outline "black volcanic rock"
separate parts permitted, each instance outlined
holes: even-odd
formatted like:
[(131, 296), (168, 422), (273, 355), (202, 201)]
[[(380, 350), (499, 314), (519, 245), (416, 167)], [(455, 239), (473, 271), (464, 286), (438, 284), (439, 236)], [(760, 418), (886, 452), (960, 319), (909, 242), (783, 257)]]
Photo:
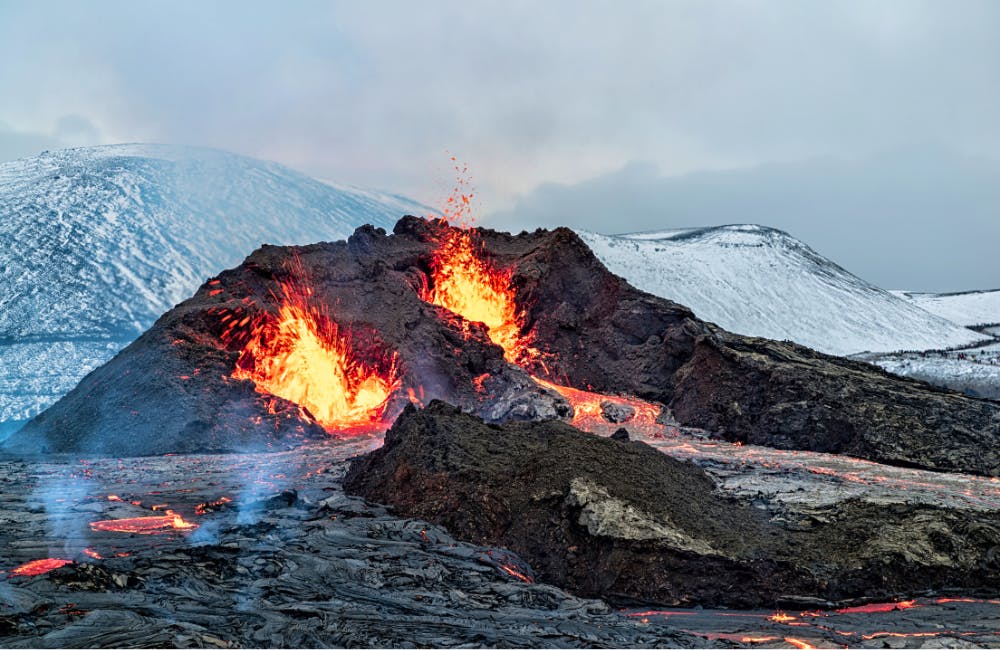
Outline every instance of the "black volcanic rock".
[(877, 504), (849, 501), (819, 510), (805, 521), (771, 521), (767, 512), (722, 496), (702, 469), (670, 458), (645, 444), (596, 437), (557, 421), (489, 425), (446, 404), (436, 401), (420, 412), (409, 406), (387, 433), (384, 446), (354, 461), (344, 482), (346, 492), (391, 505), (400, 514), (442, 525), (463, 541), (507, 547), (529, 562), (538, 578), (586, 596), (599, 596), (620, 604), (642, 602), (672, 605), (771, 607), (783, 601), (834, 601), (862, 596), (875, 599), (947, 587), (999, 592), (1000, 564), (995, 554), (1000, 534), (1000, 514), (942, 509), (916, 504)]
[(407, 388), (423, 395), (423, 401), (440, 398), (491, 420), (560, 418), (570, 411), (562, 399), (532, 382), (527, 372), (578, 388), (637, 396), (669, 406), (680, 423), (703, 428), (729, 439), (784, 448), (844, 453), (883, 462), (1000, 475), (1000, 403), (966, 397), (886, 373), (871, 365), (822, 354), (797, 345), (735, 335), (696, 318), (687, 308), (640, 291), (607, 271), (575, 233), (565, 228), (514, 235), (481, 229), (476, 234), (488, 259), (509, 272), (524, 318), (522, 331), (543, 354), (525, 370), (507, 363), (483, 327), (420, 300), (418, 290), (430, 283), (430, 263), (444, 223), (404, 216), (391, 235), (369, 226), (359, 228), (347, 241), (299, 247), (264, 246), (159, 319), (149, 331), (9, 440), (10, 449), (133, 454), (279, 447), (297, 444), (299, 437), (322, 437), (320, 428), (297, 417), (294, 404), (268, 408), (249, 382), (230, 379), (239, 351), (223, 343), (222, 311), (252, 316), (277, 312), (279, 287), (300, 266), (318, 301), (340, 325), (349, 328), (359, 349), (397, 352), (403, 381), (389, 408), (393, 416), (407, 403)]

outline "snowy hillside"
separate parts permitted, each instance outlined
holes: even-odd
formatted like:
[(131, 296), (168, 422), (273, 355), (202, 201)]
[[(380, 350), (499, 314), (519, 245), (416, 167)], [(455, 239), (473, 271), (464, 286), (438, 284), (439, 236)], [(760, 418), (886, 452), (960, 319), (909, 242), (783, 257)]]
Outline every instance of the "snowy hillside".
[(585, 232), (578, 233), (611, 271), (626, 278), (636, 287), (690, 307), (699, 316), (734, 332), (782, 340), (788, 339), (828, 353), (846, 355), (869, 351), (917, 350), (958, 346), (982, 340), (983, 336), (923, 310), (904, 299), (864, 282), (783, 231), (754, 225), (735, 225), (718, 227), (608, 236)]
[(214, 150), (154, 145), (120, 145), (59, 151), (0, 165), (0, 369), (0, 438), (6, 421), (27, 419), (71, 388), (84, 374), (106, 360), (214, 273), (235, 265), (262, 243), (285, 244), (344, 239), (359, 225), (369, 222), (389, 229), (403, 213), (427, 214), (427, 208), (398, 196), (321, 183), (282, 166)]
[(893, 292), (925, 310), (965, 326), (993, 325), (1000, 324), (1000, 290), (940, 294), (907, 292)]

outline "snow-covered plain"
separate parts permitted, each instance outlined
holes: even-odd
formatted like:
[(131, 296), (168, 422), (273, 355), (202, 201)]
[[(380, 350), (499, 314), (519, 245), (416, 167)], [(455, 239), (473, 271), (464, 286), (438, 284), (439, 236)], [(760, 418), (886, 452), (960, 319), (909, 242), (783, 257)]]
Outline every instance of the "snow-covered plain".
[(70, 389), (81, 378), (152, 324), (155, 318), (192, 293), (207, 278), (238, 263), (261, 244), (300, 244), (345, 238), (365, 222), (389, 229), (402, 214), (428, 214), (429, 208), (396, 195), (322, 183), (279, 165), (209, 149), (153, 145), (117, 145), (59, 151), (0, 164), (0, 279), (0, 423), (29, 418)]
[(964, 392), (971, 395), (1000, 400), (1000, 340), (989, 344), (968, 349), (945, 351), (911, 352), (875, 355), (863, 355), (859, 357), (894, 373), (922, 380), (932, 384)]
[(965, 326), (980, 326), (1000, 324), (1000, 290), (991, 290), (941, 294), (923, 293), (898, 291), (893, 292), (925, 310)]
[(989, 338), (929, 312), (900, 297), (861, 280), (783, 231), (756, 225), (731, 225), (727, 226), (607, 236), (588, 232), (578, 233), (611, 271), (625, 278), (638, 288), (688, 306), (700, 317), (737, 333), (781, 340), (791, 340), (830, 354), (849, 355), (867, 352), (938, 349), (968, 345)]

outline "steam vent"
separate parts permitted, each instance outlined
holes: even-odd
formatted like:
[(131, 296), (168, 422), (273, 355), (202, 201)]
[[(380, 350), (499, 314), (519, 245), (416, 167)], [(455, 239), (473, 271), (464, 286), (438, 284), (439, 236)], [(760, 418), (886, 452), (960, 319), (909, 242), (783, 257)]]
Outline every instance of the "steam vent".
[(609, 272), (574, 233), (564, 228), (512, 235), (483, 229), (457, 229), (442, 222), (404, 216), (390, 234), (370, 226), (361, 227), (346, 241), (297, 247), (263, 246), (238, 266), (205, 283), (194, 296), (163, 315), (146, 333), (7, 441), (8, 450), (93, 453), (117, 456), (288, 449), (309, 440), (382, 434), (407, 405), (441, 400), (488, 422), (559, 419), (586, 429), (653, 429), (671, 423), (703, 429), (711, 436), (778, 448), (839, 453), (895, 465), (1000, 475), (1000, 404), (958, 395), (886, 373), (870, 365), (829, 356), (797, 345), (735, 335), (699, 319), (686, 307), (643, 293)]

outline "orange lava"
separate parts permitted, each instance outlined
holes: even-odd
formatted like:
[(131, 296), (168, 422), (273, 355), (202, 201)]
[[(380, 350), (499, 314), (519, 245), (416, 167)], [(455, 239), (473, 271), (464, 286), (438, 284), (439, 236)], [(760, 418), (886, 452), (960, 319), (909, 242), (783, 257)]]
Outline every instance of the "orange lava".
[(440, 239), (431, 261), (431, 284), (419, 293), (423, 300), (447, 309), (469, 321), (483, 323), (487, 328), (490, 340), (503, 349), (505, 358), (511, 363), (522, 364), (538, 356), (538, 351), (531, 347), (530, 340), (521, 334), (523, 315), (516, 305), (515, 291), (511, 284), (511, 272), (499, 269), (484, 256), (481, 246), (474, 240), (473, 231), (448, 227), (441, 229)]
[(177, 531), (194, 530), (198, 525), (184, 520), (181, 516), (167, 509), (163, 516), (153, 516), (99, 521), (90, 523), (90, 528), (95, 531), (143, 534), (162, 534)]
[(236, 327), (252, 326), (231, 377), (253, 381), (258, 392), (284, 398), (302, 407), (318, 423), (331, 433), (363, 433), (382, 428), (388, 401), (400, 384), (395, 354), (377, 363), (365, 363), (357, 358), (350, 345), (350, 335), (319, 309), (309, 304), (310, 288), (288, 283), (282, 285), (282, 303), (277, 316), (268, 316), (253, 323), (243, 318)]
[(796, 616), (787, 614), (786, 612), (778, 611), (773, 614), (766, 619), (770, 621), (781, 623), (785, 623), (796, 620)]
[(17, 567), (11, 571), (11, 575), (20, 576), (36, 576), (73, 563), (71, 560), (55, 558), (46, 558), (25, 563)]
[(866, 614), (873, 613), (884, 613), (898, 610), (902, 610), (921, 606), (914, 600), (908, 600), (906, 601), (884, 603), (873, 603), (852, 607), (842, 608), (835, 610), (838, 614), (845, 614), (862, 613)]
[(665, 428), (656, 421), (663, 409), (659, 405), (636, 398), (621, 396), (611, 396), (560, 385), (532, 376), (533, 380), (540, 385), (558, 393), (571, 404), (574, 410), (574, 416), (571, 424), (577, 428), (590, 432), (597, 432), (615, 425), (603, 417), (603, 404), (609, 402), (616, 405), (629, 407), (635, 413), (621, 424), (647, 432), (651, 432)]
[(99, 552), (92, 548), (88, 548), (83, 549), (83, 554), (94, 559), (101, 560), (105, 559)]
[(195, 515), (204, 515), (208, 513), (219, 509), (232, 502), (231, 498), (224, 496), (214, 501), (202, 503), (198, 504), (195, 509)]
[[(686, 629), (681, 629), (681, 631), (711, 640), (721, 640), (732, 641), (747, 644), (765, 643), (779, 640), (782, 637), (772, 636), (749, 636), (743, 633), (709, 632)], [(641, 619), (646, 623), (649, 619)]]
[(499, 564), (499, 568), (508, 574), (517, 579), (521, 581), (530, 584), (535, 582), (531, 577), (524, 574), (516, 570), (509, 565), (505, 564)]
[(455, 157), (451, 158), (458, 179), (442, 210), (443, 224), (439, 231), (437, 245), (431, 261), (431, 283), (420, 292), (421, 299), (449, 310), (469, 321), (486, 325), (490, 339), (504, 350), (505, 357), (509, 362), (523, 365), (526, 361), (539, 357), (538, 351), (530, 346), (530, 340), (522, 335), (523, 315), (516, 302), (516, 293), (512, 285), (512, 271), (499, 268), (484, 255), (481, 243), (476, 240), (472, 228), (475, 222), (472, 207), (473, 195), (467, 165), (457, 162)]
[(861, 638), (865, 640), (872, 640), (878, 638), (917, 638), (938, 637), (949, 633), (945, 632), (928, 631), (924, 632), (897, 632), (883, 631), (881, 632), (875, 632), (868, 634), (862, 634)]
[(816, 647), (807, 642), (797, 638), (785, 637), (784, 640), (785, 642), (790, 644), (801, 650), (814, 650)]

